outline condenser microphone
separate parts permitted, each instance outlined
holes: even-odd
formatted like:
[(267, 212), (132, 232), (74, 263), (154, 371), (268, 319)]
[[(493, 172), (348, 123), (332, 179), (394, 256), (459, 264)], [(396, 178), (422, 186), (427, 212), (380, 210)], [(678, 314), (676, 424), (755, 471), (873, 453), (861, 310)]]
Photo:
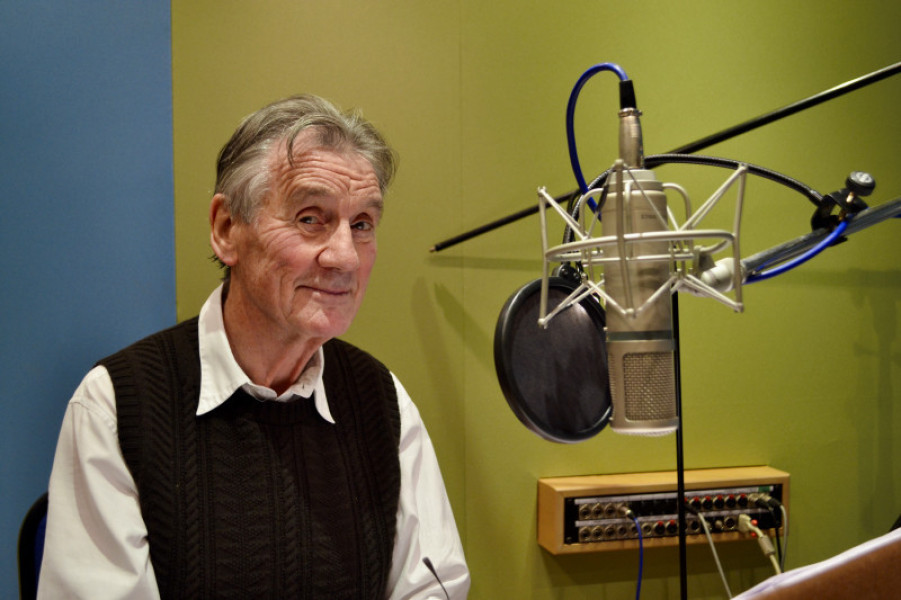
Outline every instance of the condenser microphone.
[(651, 171), (643, 169), (642, 141), (638, 110), (633, 107), (623, 107), (620, 113), (620, 163), (626, 167), (613, 170), (608, 179), (607, 198), (601, 209), (601, 223), (604, 236), (615, 236), (618, 241), (605, 250), (604, 289), (621, 310), (607, 310), (606, 335), (610, 390), (613, 408), (610, 427), (620, 433), (639, 435), (662, 435), (674, 432), (678, 424), (675, 387), (675, 345), (673, 331), (672, 301), (668, 283), (671, 274), (670, 241), (643, 238), (644, 234), (667, 230), (667, 204), (662, 185)]

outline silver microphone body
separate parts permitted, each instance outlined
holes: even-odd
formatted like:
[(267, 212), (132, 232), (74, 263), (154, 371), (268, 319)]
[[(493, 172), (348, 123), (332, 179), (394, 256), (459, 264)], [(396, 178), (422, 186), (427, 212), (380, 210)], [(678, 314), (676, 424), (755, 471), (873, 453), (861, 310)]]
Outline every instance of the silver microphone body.
[[(604, 268), (604, 286), (607, 293), (627, 314), (609, 308), (606, 312), (606, 334), (609, 377), (613, 408), (611, 428), (620, 433), (639, 435), (662, 435), (674, 432), (678, 425), (676, 405), (672, 300), (670, 292), (661, 293), (645, 305), (670, 276), (671, 265), (665, 258), (669, 252), (669, 241), (633, 241), (612, 245), (605, 250), (605, 258), (625, 256), (631, 259), (624, 265), (620, 260), (606, 262)], [(609, 175), (607, 199), (601, 210), (601, 222), (604, 236), (618, 236), (621, 227), (624, 234), (638, 234), (665, 230), (666, 197), (661, 184), (650, 170), (634, 169), (629, 172), (615, 171)], [(640, 260), (641, 257), (656, 257), (656, 260)], [(617, 180), (622, 175), (623, 185)]]

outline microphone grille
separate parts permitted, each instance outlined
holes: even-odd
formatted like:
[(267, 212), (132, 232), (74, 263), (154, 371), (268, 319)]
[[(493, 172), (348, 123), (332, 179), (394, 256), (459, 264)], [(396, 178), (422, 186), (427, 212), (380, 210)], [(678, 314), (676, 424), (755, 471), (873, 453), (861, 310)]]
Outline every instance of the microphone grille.
[(677, 417), (674, 394), (675, 385), (674, 376), (674, 361), (672, 352), (642, 352), (638, 353), (628, 353), (623, 356), (623, 368), (626, 418), (632, 421), (649, 421), (671, 419)]

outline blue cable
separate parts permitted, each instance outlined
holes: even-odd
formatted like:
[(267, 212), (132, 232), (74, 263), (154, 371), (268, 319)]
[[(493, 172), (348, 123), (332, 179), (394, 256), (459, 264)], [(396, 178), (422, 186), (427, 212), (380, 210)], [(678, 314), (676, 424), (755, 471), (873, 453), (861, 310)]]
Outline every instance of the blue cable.
[(633, 515), (632, 520), (634, 521), (638, 535), (639, 549), (639, 561), (637, 581), (636, 600), (640, 599), (642, 579), (643, 575), (643, 541), (641, 528), (636, 517)]
[(814, 257), (831, 245), (842, 235), (847, 228), (849, 223), (849, 218), (840, 222), (830, 234), (815, 246), (796, 258), (778, 267), (762, 272), (754, 274), (748, 277), (745, 283), (752, 283), (774, 277), (795, 268)]
[[(584, 72), (575, 85), (569, 98), (566, 115), (566, 128), (568, 149), (573, 172), (582, 194), (588, 193), (588, 189), (581, 168), (576, 147), (573, 121), (576, 102), (582, 88), (591, 77), (602, 71), (613, 71), (622, 82), (629, 79), (621, 67), (612, 63), (602, 63), (593, 66)], [(588, 203), (592, 210), (596, 210), (596, 204), (593, 199), (589, 198)]]

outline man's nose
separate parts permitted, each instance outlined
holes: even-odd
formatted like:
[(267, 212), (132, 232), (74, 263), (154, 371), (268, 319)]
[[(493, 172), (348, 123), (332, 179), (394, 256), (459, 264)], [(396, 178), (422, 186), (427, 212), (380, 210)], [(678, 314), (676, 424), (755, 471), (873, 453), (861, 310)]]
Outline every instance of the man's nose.
[(322, 267), (346, 271), (352, 271), (359, 267), (360, 261), (354, 239), (353, 231), (349, 223), (340, 223), (328, 239), (326, 246), (320, 254), (320, 263)]

